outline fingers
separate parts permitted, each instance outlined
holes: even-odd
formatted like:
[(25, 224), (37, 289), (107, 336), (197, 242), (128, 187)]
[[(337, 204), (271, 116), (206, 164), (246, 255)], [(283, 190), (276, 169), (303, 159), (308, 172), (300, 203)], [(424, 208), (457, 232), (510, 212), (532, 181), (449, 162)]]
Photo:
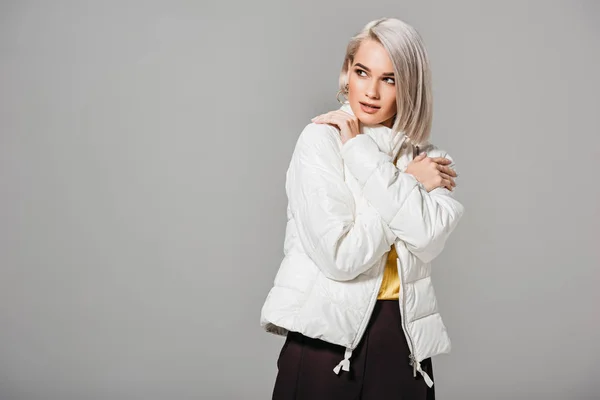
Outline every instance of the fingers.
[(341, 121), (335, 116), (333, 116), (328, 113), (329, 114), (323, 114), (315, 117), (310, 120), (314, 123), (321, 123), (321, 124), (325, 123), (330, 124), (335, 126), (339, 129), (341, 129), (341, 124), (340, 126)]
[(337, 110), (322, 114), (321, 114), (311, 119), (312, 122), (317, 123), (333, 123), (338, 124), (345, 123), (349, 124), (358, 119), (354, 116), (342, 110)]
[[(450, 168), (446, 167), (446, 165), (450, 165), (453, 161), (444, 157), (431, 157), (430, 156), (429, 161), (436, 164), (443, 169), (439, 170), (445, 172), (454, 176), (456, 176), (454, 171)], [(419, 161), (424, 159), (427, 158), (427, 153), (423, 152), (424, 153), (421, 153), (413, 159)]]
[(318, 115), (311, 119), (312, 122), (317, 123), (326, 123), (333, 122), (333, 117), (332, 119), (331, 113), (324, 113), (326, 114), (322, 114)]
[(442, 177), (444, 182), (450, 182), (450, 183), (452, 187), (456, 187), (456, 184), (453, 178), (447, 174), (443, 173), (441, 173), (441, 177)]
[(314, 123), (321, 124), (328, 124), (334, 126), (337, 130), (342, 131), (343, 127), (349, 123), (343, 119), (338, 115), (337, 115), (332, 112), (328, 113), (319, 115), (315, 117), (310, 120)]
[(443, 164), (447, 165), (452, 163), (452, 161), (446, 158), (442, 157), (432, 157), (431, 160), (439, 164)]
[(443, 186), (447, 188), (448, 190), (452, 191), (455, 185), (453, 185), (453, 181), (452, 183), (449, 179), (443, 179)]
[(436, 167), (439, 171), (443, 173), (451, 176), (456, 177), (458, 176), (454, 169), (451, 168), (447, 166), (439, 165), (439, 163)]

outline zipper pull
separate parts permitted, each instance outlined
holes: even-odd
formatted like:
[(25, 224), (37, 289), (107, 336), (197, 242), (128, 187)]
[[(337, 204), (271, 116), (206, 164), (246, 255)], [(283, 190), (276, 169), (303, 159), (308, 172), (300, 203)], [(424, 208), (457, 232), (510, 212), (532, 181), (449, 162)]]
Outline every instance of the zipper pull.
[(417, 362), (416, 359), (412, 353), (410, 356), (410, 360), (409, 364), (413, 366), (413, 376), (416, 377), (416, 372), (419, 371), (423, 377), (424, 380), (428, 386), (428, 387), (432, 387), (433, 386), (433, 382), (431, 378), (429, 376), (421, 367), (420, 362)]
[(413, 354), (410, 354), (409, 357), (410, 358), (409, 365), (412, 365), (413, 367), (413, 377), (416, 377), (417, 369), (417, 365), (416, 360)]

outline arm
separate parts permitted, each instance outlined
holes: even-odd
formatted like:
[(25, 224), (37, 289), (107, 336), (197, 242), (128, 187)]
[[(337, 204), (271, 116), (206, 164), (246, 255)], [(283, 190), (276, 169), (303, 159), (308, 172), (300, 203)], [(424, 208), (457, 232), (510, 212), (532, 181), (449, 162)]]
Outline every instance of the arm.
[(286, 191), (297, 228), (299, 238), (307, 254), (329, 279), (344, 281), (353, 279), (373, 266), (389, 249), (397, 238), (375, 211), (356, 210), (353, 194), (344, 181), (344, 167), (340, 152), (341, 141), (336, 129), (328, 125), (311, 123), (306, 126), (298, 138), (286, 176)]
[[(377, 145), (368, 135), (361, 134), (345, 142), (341, 154), (348, 168), (363, 187), (363, 194), (374, 208), (378, 210), (383, 219), (396, 236), (405, 242), (409, 250), (424, 262), (429, 262), (440, 254), (450, 233), (454, 230), (464, 211), (462, 204), (455, 200), (452, 192), (445, 188), (439, 187), (429, 192), (413, 175), (400, 172), (393, 163), (390, 156), (380, 151)], [(434, 148), (427, 156), (438, 156)], [(442, 155), (452, 160), (448, 155)]]

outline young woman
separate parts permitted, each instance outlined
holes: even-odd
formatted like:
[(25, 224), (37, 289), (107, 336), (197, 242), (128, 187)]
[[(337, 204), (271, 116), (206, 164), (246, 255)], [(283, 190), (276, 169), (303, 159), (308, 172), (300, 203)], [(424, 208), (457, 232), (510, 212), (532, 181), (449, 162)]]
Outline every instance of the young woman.
[(465, 210), (454, 197), (456, 173), (452, 157), (429, 142), (432, 119), (432, 96), (429, 63), (420, 36), (412, 27), (397, 19), (383, 18), (369, 23), (349, 42), (340, 77), (340, 91), (346, 98), (339, 109), (315, 117), (299, 135), (286, 176), (286, 191), (288, 199), (284, 257), (261, 312), (261, 325), (266, 331), (287, 337), (277, 360), (278, 371), (272, 399), (434, 399), (432, 356), (450, 351), (450, 340), (439, 312), (431, 278), (431, 261), (438, 256)]

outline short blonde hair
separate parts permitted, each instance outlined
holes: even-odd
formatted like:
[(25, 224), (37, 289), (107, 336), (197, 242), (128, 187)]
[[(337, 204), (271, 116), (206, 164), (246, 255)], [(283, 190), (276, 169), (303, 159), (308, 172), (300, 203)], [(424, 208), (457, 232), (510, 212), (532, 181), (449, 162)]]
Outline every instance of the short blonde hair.
[(413, 27), (402, 21), (394, 18), (383, 18), (368, 22), (359, 33), (352, 37), (348, 44), (339, 80), (340, 90), (345, 91), (349, 75), (349, 68), (352, 63), (361, 43), (365, 40), (370, 39), (379, 42), (387, 51), (392, 62), (395, 76), (397, 113), (392, 129), (395, 132), (403, 132), (414, 145), (423, 145), (429, 141), (432, 122), (432, 111), (433, 105), (432, 98), (431, 75), (428, 57), (421, 36)]

